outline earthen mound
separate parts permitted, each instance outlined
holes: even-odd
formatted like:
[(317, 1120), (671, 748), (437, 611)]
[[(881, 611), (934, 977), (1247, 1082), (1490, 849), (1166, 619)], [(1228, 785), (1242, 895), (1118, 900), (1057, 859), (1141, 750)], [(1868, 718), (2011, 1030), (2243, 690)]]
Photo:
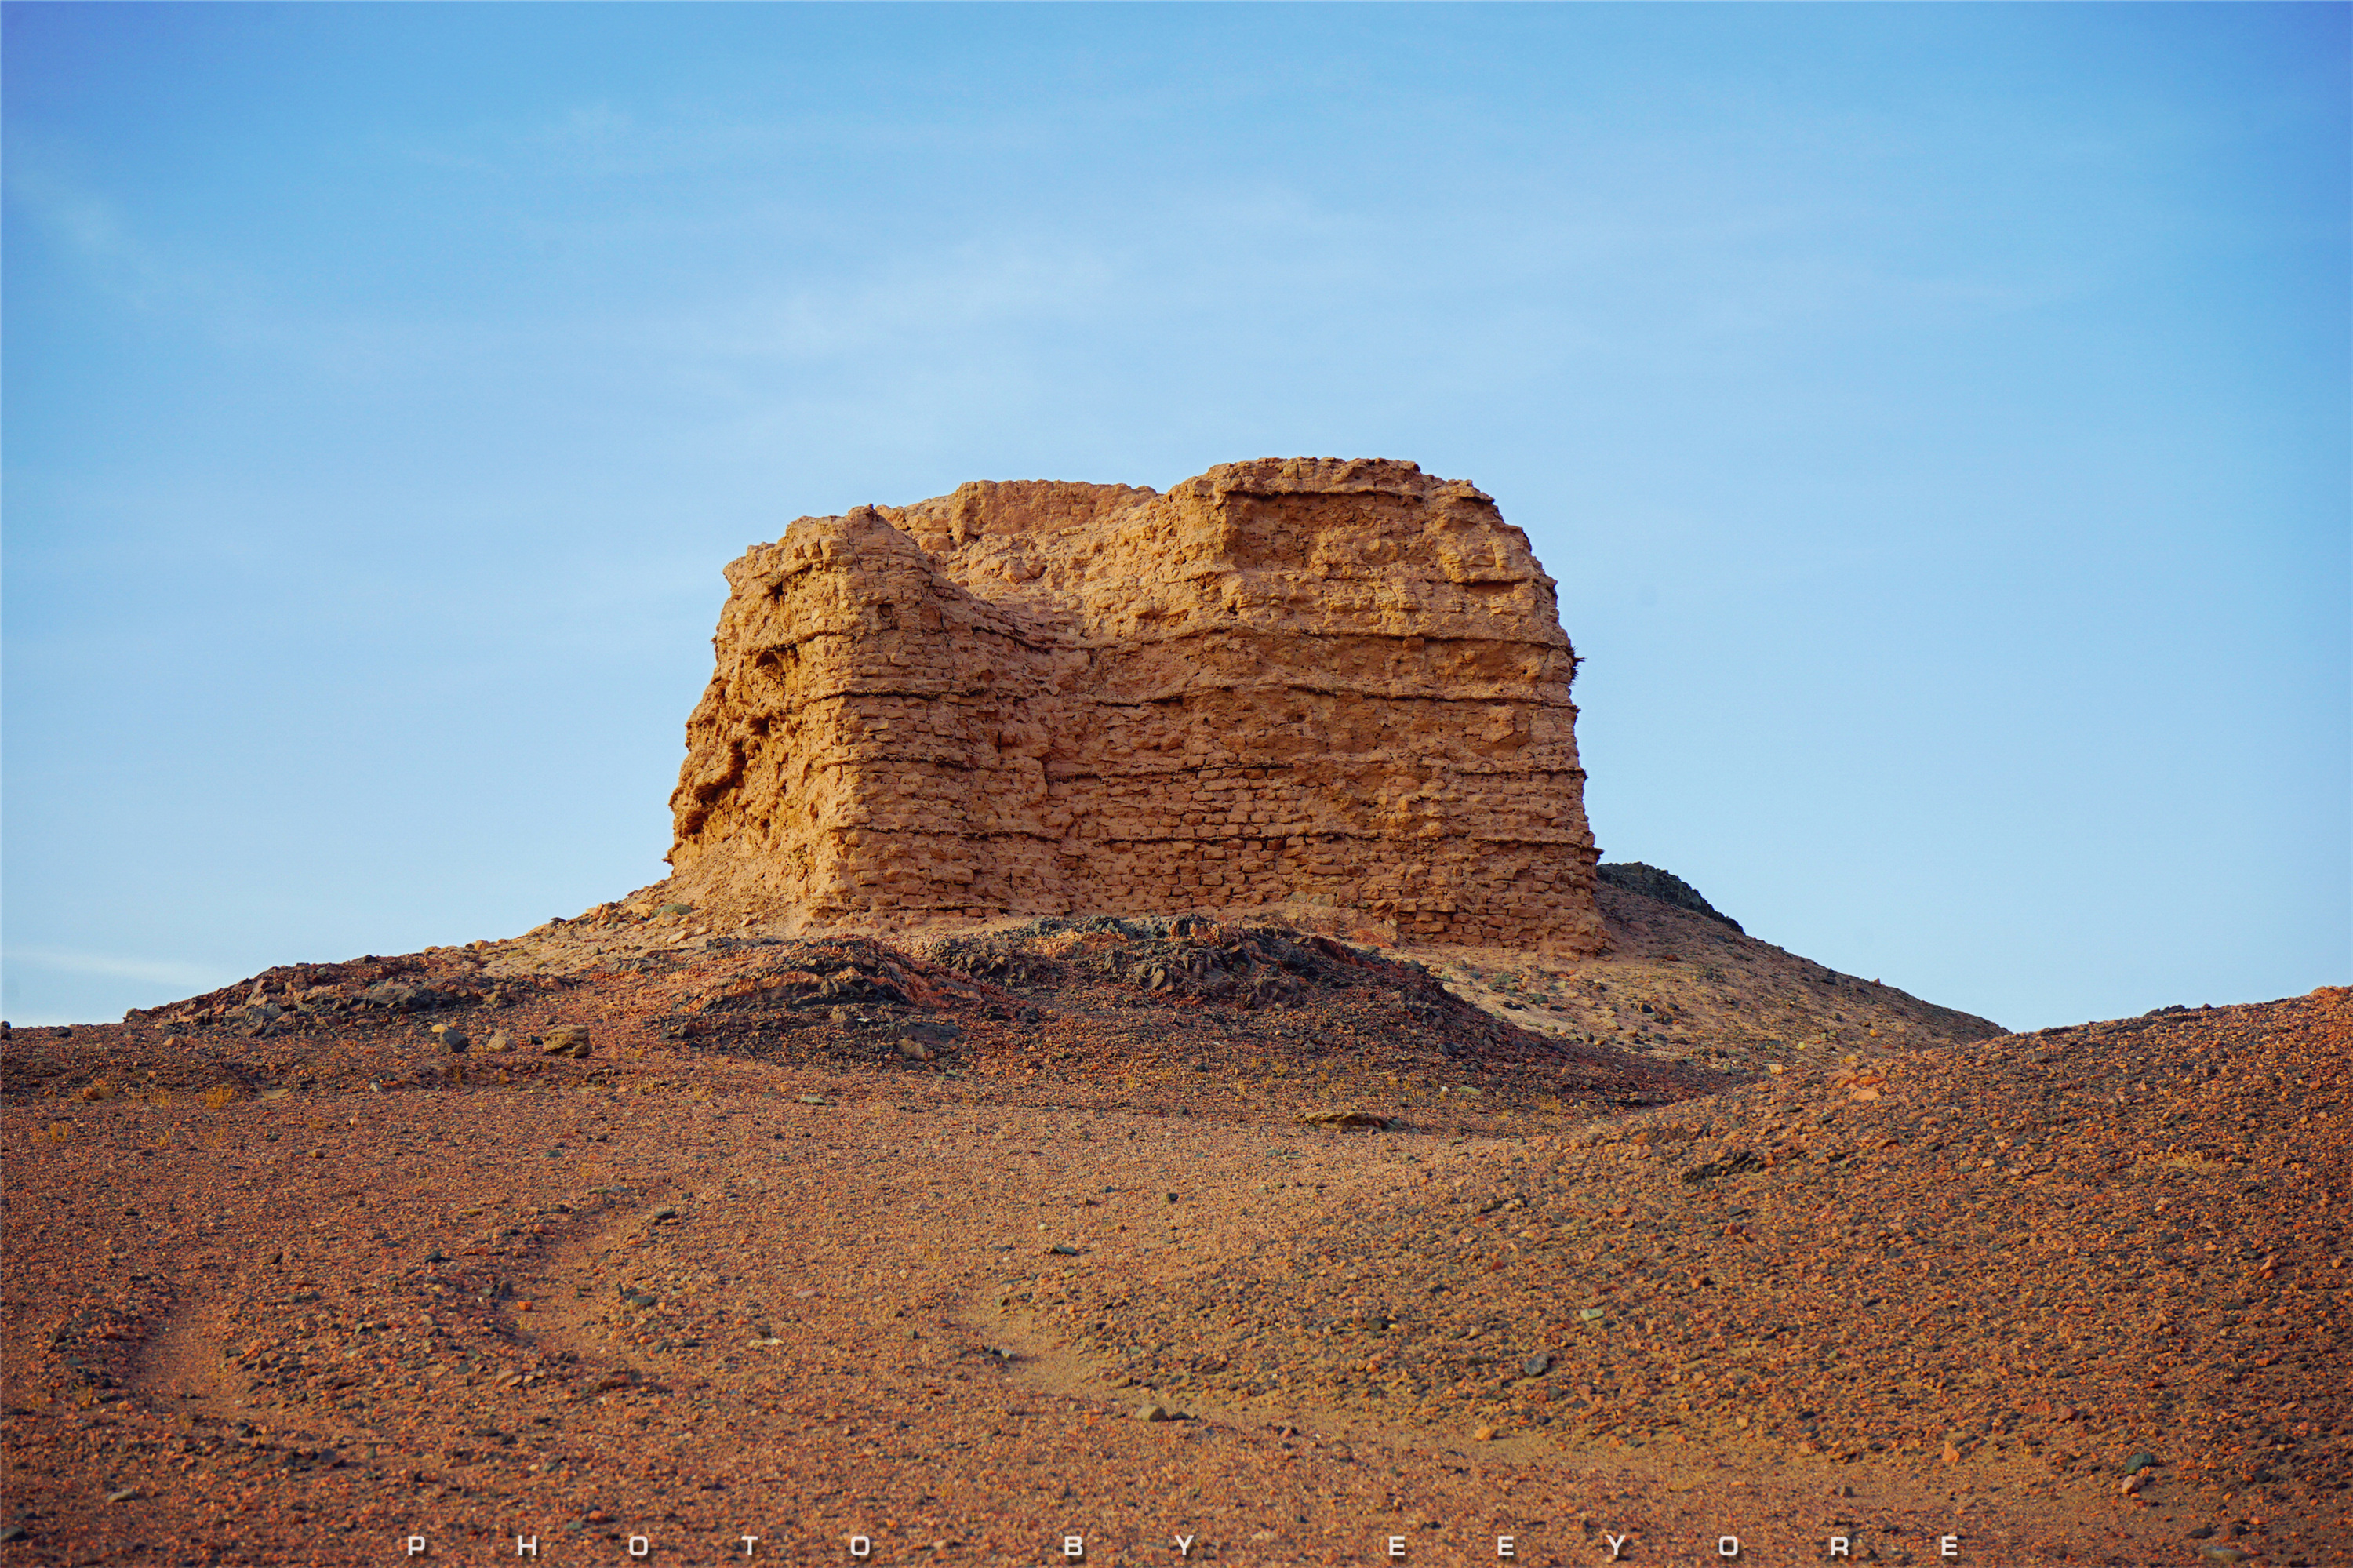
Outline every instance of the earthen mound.
[(1304, 906), (1362, 912), (1409, 941), (1501, 944), (1590, 953), (1603, 943), (1568, 691), (1577, 662), (1558, 621), (1553, 582), (1487, 494), (1403, 462), (1298, 459), (1225, 464), (1168, 491), (1066, 482), (973, 483), (933, 501), (804, 519), (730, 565), (713, 678), (690, 721), (667, 883), (632, 902), (685, 901), (712, 916), (883, 927), (1082, 912), (1128, 916)]
[[(1945, 1470), (1965, 1459), (2006, 1466), (2030, 1499), (2088, 1482), (2116, 1506), (2137, 1492), (2192, 1520), (2242, 1513), (2317, 1527), (2336, 1514), (2353, 1475), (2353, 1399), (2337, 1363), (2353, 1325), (2341, 1277), (2353, 1241), (2345, 1181), (2353, 1155), (2341, 1113), (2353, 1065), (2353, 990), (2329, 988), (2269, 1004), (2161, 1013), (1777, 1073), (1725, 1094), (1594, 1126), (1430, 1193), (1426, 1206), (1346, 1213), (1240, 1266), (1229, 1262), (1115, 1315), (1076, 1292), (1053, 1326), (1173, 1399), (1236, 1407), (1343, 1406), (1398, 1419), (1546, 1429), (1569, 1444), (1728, 1445), (1779, 1465), (1879, 1460)], [(1305, 1260), (1356, 1259), (1345, 1275)]]
[(1689, 884), (1670, 872), (1641, 862), (1607, 863), (1598, 866), (1596, 874), (1599, 881), (1632, 891), (1720, 922), (1738, 932), (1745, 931), (1738, 922), (1718, 911)]

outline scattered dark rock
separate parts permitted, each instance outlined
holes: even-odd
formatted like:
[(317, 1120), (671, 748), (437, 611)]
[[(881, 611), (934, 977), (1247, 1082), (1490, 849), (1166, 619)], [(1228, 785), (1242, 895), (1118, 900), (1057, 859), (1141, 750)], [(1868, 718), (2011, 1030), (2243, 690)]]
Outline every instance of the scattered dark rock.
[(1296, 1118), (1298, 1125), (1336, 1128), (1357, 1128), (1386, 1131), (1392, 1124), (1389, 1118), (1356, 1110), (1326, 1109), (1303, 1113)]
[(1602, 881), (1720, 922), (1736, 932), (1744, 931), (1739, 923), (1713, 907), (1694, 887), (1668, 871), (1641, 863), (1615, 863), (1597, 865), (1596, 875)]
[(1687, 1184), (1696, 1185), (1725, 1177), (1764, 1169), (1767, 1162), (1754, 1152), (1745, 1150), (1736, 1150), (1715, 1160), (1690, 1168), (1681, 1173), (1681, 1180)]

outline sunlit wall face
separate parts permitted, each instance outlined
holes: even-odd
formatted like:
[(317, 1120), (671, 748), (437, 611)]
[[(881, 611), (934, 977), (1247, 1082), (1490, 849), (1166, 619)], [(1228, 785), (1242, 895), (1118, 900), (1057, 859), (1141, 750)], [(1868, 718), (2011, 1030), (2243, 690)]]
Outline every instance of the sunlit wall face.
[(103, 1018), (277, 963), (508, 934), (659, 876), (684, 719), (706, 676), (723, 563), (797, 514), (942, 493), (967, 478), (1055, 477), (1157, 484), (1252, 455), (1395, 455), (1487, 489), (1562, 584), (1595, 829), (1607, 856), (1667, 865), (1767, 940), (2016, 1026), (2284, 993), (2348, 979), (2348, 27), (2343, 7), (8, 7), (5, 11), (5, 1013), (15, 1022)]

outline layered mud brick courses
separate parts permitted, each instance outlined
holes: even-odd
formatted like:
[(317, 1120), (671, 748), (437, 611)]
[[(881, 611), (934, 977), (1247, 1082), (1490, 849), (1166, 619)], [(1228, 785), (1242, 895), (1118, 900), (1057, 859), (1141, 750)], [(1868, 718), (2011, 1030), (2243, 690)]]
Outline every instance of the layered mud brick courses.
[(1063, 482), (976, 483), (915, 505), (803, 520), (731, 565), (713, 677), (688, 726), (689, 754), (676, 794), (670, 895), (717, 915), (948, 918), (1092, 911), (1142, 913), (1318, 903), (1393, 922), (1400, 939), (1598, 951), (1602, 935), (1568, 691), (1577, 662), (1558, 620), (1553, 583), (1487, 494), (1397, 461), (1265, 460), (1219, 467), (1168, 491)]

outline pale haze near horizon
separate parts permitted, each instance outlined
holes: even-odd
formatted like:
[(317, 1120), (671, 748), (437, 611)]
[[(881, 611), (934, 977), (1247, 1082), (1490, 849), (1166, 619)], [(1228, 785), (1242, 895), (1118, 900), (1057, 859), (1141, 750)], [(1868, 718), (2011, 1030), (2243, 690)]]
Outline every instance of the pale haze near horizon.
[(2353, 977), (2353, 639), (2349, 639), (2348, 12), (2344, 6), (1742, 7), (281, 7), (35, 5), (5, 8), (5, 1014), (14, 1023), (100, 1021), (286, 963), (506, 936), (658, 879), (686, 716), (706, 679), (724, 562), (795, 518), (1018, 477), (1166, 485), (1224, 461), (1289, 455), (1392, 456), (1488, 490), (1558, 580), (1603, 857), (1665, 865), (1766, 941), (2016, 1028), (2295, 993)]

